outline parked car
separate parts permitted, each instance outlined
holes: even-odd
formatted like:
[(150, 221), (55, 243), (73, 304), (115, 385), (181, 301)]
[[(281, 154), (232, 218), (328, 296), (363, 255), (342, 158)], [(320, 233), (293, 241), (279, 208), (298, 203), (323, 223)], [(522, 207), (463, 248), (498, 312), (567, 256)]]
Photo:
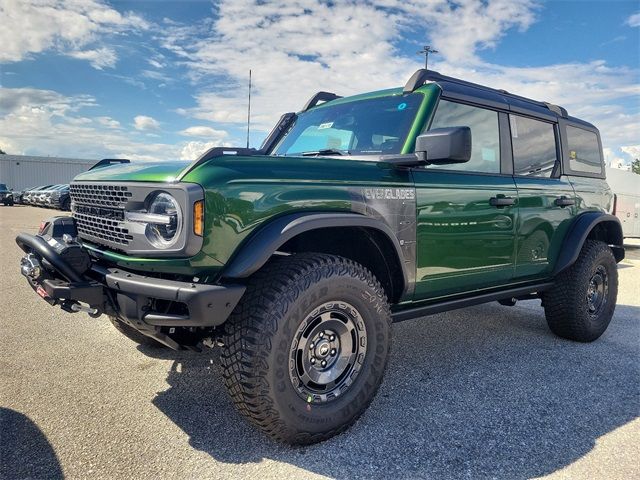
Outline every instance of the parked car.
[(25, 204), (34, 205), (37, 203), (37, 198), (41, 191), (46, 190), (54, 185), (47, 185), (43, 186), (35, 187), (27, 191), (23, 195), (23, 200)]
[(33, 187), (28, 187), (30, 188), (25, 188), (21, 190), (15, 191), (13, 192), (14, 202), (17, 203), (24, 204), (24, 197), (25, 193)]
[(13, 206), (14, 202), (13, 193), (7, 188), (6, 184), (0, 184), (0, 202), (6, 206)]
[[(17, 244), (25, 251), (20, 270), (40, 297), (66, 311), (108, 315), (116, 329), (135, 342), (196, 350), (203, 345), (221, 344), (222, 377), (235, 406), (252, 424), (278, 440), (294, 444), (316, 443), (346, 430), (369, 406), (382, 380), (391, 347), (391, 323), (491, 301), (513, 306), (520, 299), (541, 299), (549, 329), (558, 336), (578, 342), (593, 342), (606, 331), (616, 306), (619, 262), (625, 257), (620, 220), (611, 214), (613, 195), (606, 181), (599, 130), (592, 124), (569, 115), (564, 108), (420, 69), (400, 88), (343, 98), (320, 91), (299, 113), (285, 113), (259, 149), (213, 148), (192, 163), (170, 162), (107, 166), (80, 174), (71, 182), (72, 217), (55, 217), (44, 223), (39, 235), (19, 234)], [(557, 369), (569, 376), (576, 364)]]
[(59, 209), (65, 211), (69, 211), (71, 206), (70, 189), (69, 184), (64, 184), (52, 189), (48, 192), (47, 202), (47, 206), (53, 208)]

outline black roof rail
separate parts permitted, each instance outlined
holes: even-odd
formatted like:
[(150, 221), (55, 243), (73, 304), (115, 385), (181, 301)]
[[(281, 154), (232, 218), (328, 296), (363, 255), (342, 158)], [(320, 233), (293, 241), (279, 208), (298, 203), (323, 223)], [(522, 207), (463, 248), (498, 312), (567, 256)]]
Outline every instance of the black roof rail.
[(115, 164), (125, 164), (130, 163), (130, 159), (102, 159), (92, 166), (89, 170), (93, 170), (99, 168), (101, 168)]
[(448, 82), (493, 92), (503, 95), (506, 101), (510, 98), (522, 100), (534, 104), (545, 107), (563, 118), (567, 118), (568, 114), (567, 110), (557, 105), (546, 102), (542, 102), (511, 93), (503, 89), (495, 89), (487, 86), (440, 74), (439, 72), (423, 69), (419, 69), (412, 75), (405, 85), (403, 91), (404, 94), (411, 93), (423, 85), (428, 81), (439, 82)]
[(543, 102), (546, 107), (556, 113), (560, 116), (564, 118), (568, 118), (568, 113), (566, 109), (560, 106), (547, 102)]
[(430, 71), (426, 69), (418, 69), (409, 79), (405, 85), (403, 89), (403, 94), (411, 93), (424, 84), (424, 83), (432, 78), (434, 72)]
[(326, 102), (337, 99), (343, 98), (334, 93), (321, 91), (315, 94), (305, 105), (301, 111), (304, 112), (316, 106), (320, 101)]

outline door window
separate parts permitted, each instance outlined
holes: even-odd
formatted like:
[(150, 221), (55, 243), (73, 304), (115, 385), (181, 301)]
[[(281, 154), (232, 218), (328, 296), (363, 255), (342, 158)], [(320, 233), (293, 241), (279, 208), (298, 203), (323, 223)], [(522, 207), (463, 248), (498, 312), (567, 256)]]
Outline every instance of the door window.
[(550, 178), (557, 163), (557, 152), (554, 125), (547, 123), (515, 115), (510, 115), (510, 121), (515, 175), (543, 177)]
[(498, 113), (487, 109), (456, 103), (445, 100), (440, 100), (431, 125), (430, 129), (463, 126), (471, 128), (472, 144), (472, 151), (470, 160), (464, 163), (444, 165), (435, 167), (450, 170), (490, 173), (500, 173), (500, 150)]

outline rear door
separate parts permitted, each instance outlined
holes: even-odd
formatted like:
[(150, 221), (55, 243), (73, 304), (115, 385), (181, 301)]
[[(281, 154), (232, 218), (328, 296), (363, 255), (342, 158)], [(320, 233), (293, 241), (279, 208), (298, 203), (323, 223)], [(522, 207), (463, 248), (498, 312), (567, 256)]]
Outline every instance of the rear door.
[(415, 299), (433, 298), (506, 283), (513, 277), (515, 230), (517, 218), (517, 191), (509, 168), (510, 161), (504, 162), (510, 150), (506, 114), (488, 108), (441, 99), (438, 105), (430, 128), (469, 126), (472, 134), (472, 157), (468, 163), (413, 168), (417, 199), (417, 273)]
[(550, 274), (572, 219), (576, 212), (576, 200), (574, 190), (567, 176), (561, 174), (561, 151), (558, 126), (555, 122), (549, 122), (520, 115), (510, 114), (509, 120), (513, 159), (514, 180), (518, 190), (519, 206), (519, 216), (517, 226), (515, 279), (520, 280), (542, 278)]

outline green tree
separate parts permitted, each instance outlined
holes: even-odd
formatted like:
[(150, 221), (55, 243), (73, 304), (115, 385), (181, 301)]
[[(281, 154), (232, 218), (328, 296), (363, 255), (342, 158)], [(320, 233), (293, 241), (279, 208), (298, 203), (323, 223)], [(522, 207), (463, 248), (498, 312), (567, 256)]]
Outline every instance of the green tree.
[(6, 152), (4, 152), (0, 147), (0, 154), (6, 154)]
[(638, 158), (636, 158), (632, 163), (632, 172), (638, 174), (640, 174), (640, 159)]

